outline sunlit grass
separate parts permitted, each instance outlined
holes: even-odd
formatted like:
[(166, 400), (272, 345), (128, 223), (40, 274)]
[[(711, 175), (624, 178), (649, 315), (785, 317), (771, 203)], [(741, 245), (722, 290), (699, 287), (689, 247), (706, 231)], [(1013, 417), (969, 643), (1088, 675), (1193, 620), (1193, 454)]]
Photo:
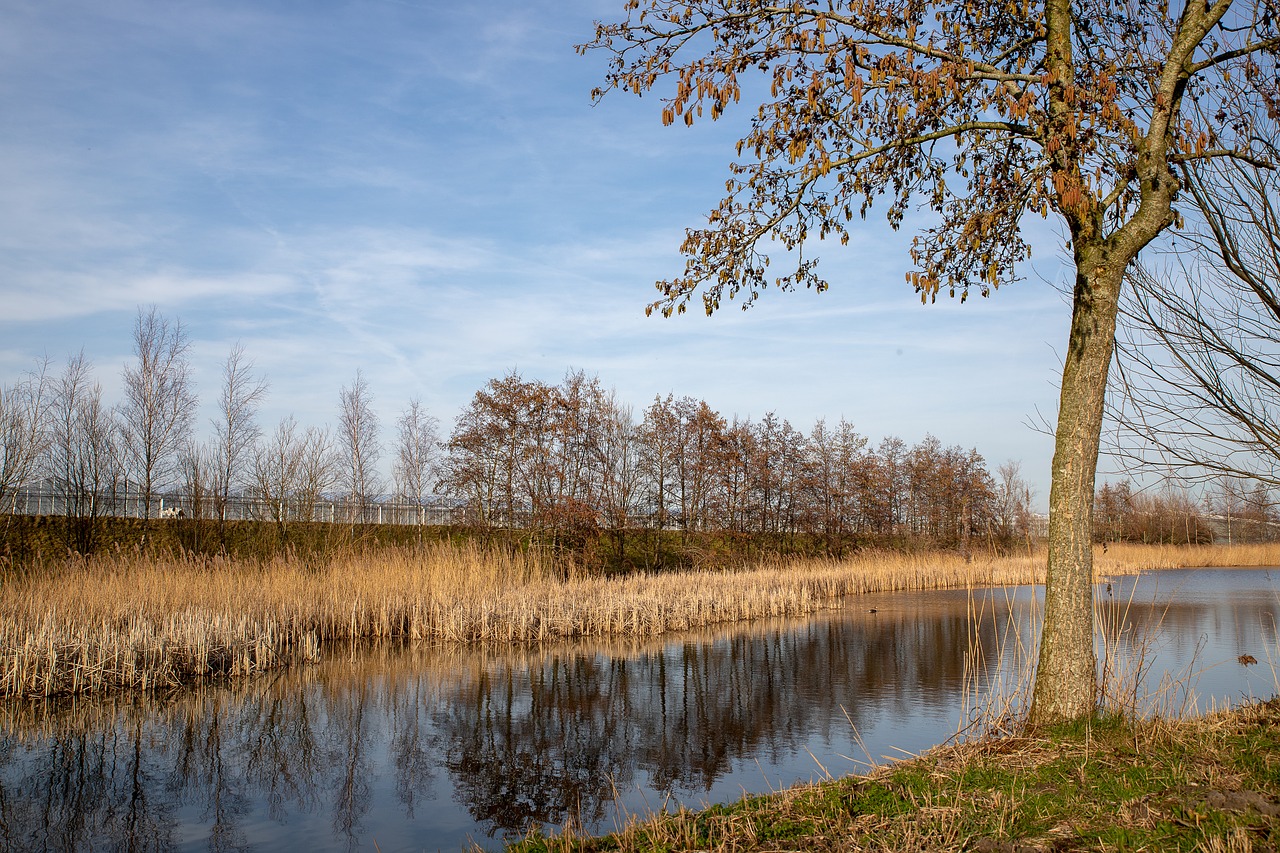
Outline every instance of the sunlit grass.
[(871, 851), (1162, 850), (1241, 851), (1274, 850), (1280, 841), (1280, 703), (1273, 701), (1186, 720), (1133, 720), (1112, 716), (1017, 737), (985, 739), (936, 749), (918, 758), (876, 768), (869, 775), (834, 779), (695, 811), (682, 808), (669, 813), (634, 817), (612, 835), (594, 838), (569, 830), (550, 836), (537, 832), (511, 849), (525, 853), (567, 851), (733, 850), (738, 851), (821, 850)]
[[(319, 562), (280, 558), (264, 564), (200, 558), (157, 559), (129, 553), (66, 564), (43, 573), (10, 580), (0, 587), (0, 695), (48, 696), (126, 688), (160, 688), (218, 676), (238, 676), (317, 659), (331, 642), (389, 638), (436, 643), (538, 644), (583, 637), (646, 637), (743, 620), (808, 614), (835, 605), (846, 596), (870, 592), (1017, 585), (1043, 582), (1044, 554), (1034, 551), (1016, 556), (957, 553), (862, 552), (850, 558), (774, 561), (731, 572), (679, 572), (608, 577), (568, 577), (546, 558), (518, 552), (439, 544), (423, 548), (340, 554)], [(1099, 572), (1120, 573), (1150, 566), (1272, 564), (1280, 563), (1280, 548), (1167, 549), (1112, 546), (1099, 557)]]

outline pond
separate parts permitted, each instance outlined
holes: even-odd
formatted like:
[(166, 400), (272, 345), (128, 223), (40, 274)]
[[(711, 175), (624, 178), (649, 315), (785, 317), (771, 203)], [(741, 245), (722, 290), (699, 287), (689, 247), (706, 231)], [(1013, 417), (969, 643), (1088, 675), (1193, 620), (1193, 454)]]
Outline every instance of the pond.
[[(506, 651), (382, 647), (332, 653), (324, 663), (243, 683), (152, 696), (0, 705), (0, 847), (7, 850), (456, 850), (472, 842), (492, 849), (538, 825), (554, 829), (572, 821), (592, 832), (609, 831), (633, 814), (684, 804), (695, 807), (824, 777), (852, 773), (948, 740), (996, 694), (1015, 698), (1028, 677), (1039, 604), (1034, 589), (863, 595), (815, 618), (742, 625), (655, 640)], [(1193, 703), (1202, 709), (1276, 694), (1280, 577), (1275, 569), (1170, 571), (1114, 580), (1098, 588), (1098, 609), (1117, 695), (1149, 708), (1177, 711)]]

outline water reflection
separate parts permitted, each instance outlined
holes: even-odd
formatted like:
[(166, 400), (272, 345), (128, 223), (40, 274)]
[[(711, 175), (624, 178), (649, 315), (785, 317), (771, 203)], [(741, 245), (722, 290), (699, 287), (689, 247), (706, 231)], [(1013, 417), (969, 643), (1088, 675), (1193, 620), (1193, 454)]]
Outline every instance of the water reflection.
[[(1280, 691), (1277, 622), (1280, 617), (1280, 578), (1273, 569), (1222, 571), (1167, 571), (1136, 578), (1118, 578), (1098, 592), (1099, 629), (1112, 637), (1121, 654), (1122, 665), (1147, 665), (1136, 684), (1140, 705), (1155, 711), (1207, 710), (1213, 706), (1250, 699), (1267, 699)], [(1240, 662), (1241, 655), (1255, 659), (1259, 664), (1248, 668)]]
[[(916, 610), (903, 608), (883, 615), (774, 627), (767, 631), (688, 640), (623, 657), (581, 653), (552, 654), (531, 666), (499, 663), (486, 669), (460, 689), (446, 689), (447, 700), (432, 718), (457, 794), (477, 821), (518, 833), (533, 823), (555, 826), (574, 816), (593, 825), (604, 819), (617, 791), (632, 788), (638, 780), (661, 797), (708, 790), (746, 756), (761, 757), (773, 763), (802, 750), (814, 733), (826, 736), (882, 715), (914, 713), (952, 701), (944, 686), (960, 683), (969, 627), (964, 610), (924, 620)], [(983, 642), (993, 646), (993, 631), (986, 627)]]
[[(957, 728), (967, 649), (975, 635), (989, 682), (1001, 664), (1000, 633), (1010, 623), (1029, 633), (1031, 595), (990, 597), (976, 631), (965, 592), (871, 597), (822, 618), (703, 633), (668, 641), (502, 653), (390, 648), (336, 654), (325, 664), (248, 683), (180, 692), (164, 697), (10, 705), (0, 709), (0, 847), (16, 850), (240, 850), (306, 847), (316, 849), (456, 849), (472, 837), (490, 847), (537, 824), (554, 827), (576, 820), (590, 829), (610, 829), (617, 801), (631, 809), (716, 799), (812, 777), (835, 756), (856, 754), (861, 740), (875, 757), (895, 746), (916, 750), (948, 738)], [(1125, 630), (1225, 634), (1228, 644), (1257, 651), (1260, 635), (1202, 596), (1128, 609)], [(1269, 643), (1275, 643), (1276, 598), (1252, 593), (1238, 603), (1246, 621), (1270, 619)]]

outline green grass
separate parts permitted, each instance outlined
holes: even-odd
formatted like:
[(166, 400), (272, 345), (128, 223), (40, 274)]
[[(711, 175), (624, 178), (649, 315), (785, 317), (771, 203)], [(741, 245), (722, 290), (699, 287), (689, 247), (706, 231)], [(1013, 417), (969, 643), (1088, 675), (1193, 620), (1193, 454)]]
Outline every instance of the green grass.
[(600, 837), (534, 835), (512, 848), (520, 853), (539, 851), (746, 851), (821, 850), (933, 851), (1114, 850), (1254, 851), (1280, 849), (1280, 699), (1183, 721), (1102, 718), (1012, 738), (990, 739), (937, 749), (917, 759), (880, 768), (866, 777), (848, 777), (719, 806), (637, 820), (616, 834)]

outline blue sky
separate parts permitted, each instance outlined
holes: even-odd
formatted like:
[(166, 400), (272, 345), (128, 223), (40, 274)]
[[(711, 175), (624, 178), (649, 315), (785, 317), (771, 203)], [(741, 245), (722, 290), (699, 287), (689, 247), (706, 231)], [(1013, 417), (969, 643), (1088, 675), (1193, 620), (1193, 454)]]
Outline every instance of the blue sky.
[(487, 380), (509, 371), (555, 383), (571, 366), (596, 374), (639, 412), (657, 393), (698, 396), (724, 414), (758, 418), (772, 409), (806, 432), (818, 417), (847, 418), (875, 442), (892, 433), (913, 444), (926, 434), (982, 452), (991, 468), (1018, 459), (1045, 505), (1052, 441), (1025, 424), (1052, 412), (1070, 311), (1056, 285), (1071, 278), (1055, 223), (1034, 223), (1036, 256), (1023, 281), (988, 298), (923, 306), (904, 281), (911, 231), (893, 233), (876, 211), (848, 244), (819, 246), (831, 291), (767, 294), (752, 310), (646, 319), (655, 281), (683, 270), (677, 249), (686, 226), (699, 224), (718, 200), (747, 108), (697, 128), (661, 126), (659, 98), (613, 95), (593, 106), (589, 91), (604, 78), (604, 56), (577, 56), (573, 45), (591, 39), (594, 19), (617, 16), (623, 0), (319, 2), (9, 0), (0, 7), (0, 365), (0, 382), (10, 382), (46, 353), (56, 365), (83, 346), (109, 399), (116, 400), (137, 309), (152, 304), (187, 327), (206, 426), (224, 357), (238, 339), (271, 383), (262, 426), (292, 414), (304, 425), (334, 422), (340, 388), (361, 369), (370, 383), (388, 444), (395, 416), (415, 396), (446, 425)]

